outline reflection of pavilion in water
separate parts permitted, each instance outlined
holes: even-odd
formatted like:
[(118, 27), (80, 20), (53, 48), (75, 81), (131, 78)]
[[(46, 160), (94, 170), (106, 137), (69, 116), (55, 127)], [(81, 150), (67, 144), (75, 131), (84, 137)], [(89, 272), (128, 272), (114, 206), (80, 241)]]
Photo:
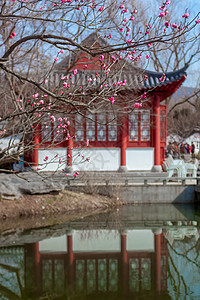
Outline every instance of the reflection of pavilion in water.
[[(44, 293), (62, 295), (93, 295), (95, 298), (97, 294), (110, 295), (118, 294), (130, 296), (149, 295), (149, 299), (156, 299), (156, 295), (160, 293), (168, 293), (171, 289), (169, 281), (167, 277), (169, 268), (171, 271), (170, 252), (168, 241), (171, 245), (176, 241), (181, 240), (187, 237), (198, 239), (199, 235), (196, 222), (188, 222), (184, 221), (184, 224), (177, 222), (169, 222), (163, 229), (159, 228), (150, 229), (149, 227), (144, 228), (127, 229), (123, 231), (112, 229), (113, 230), (102, 229), (80, 230), (80, 224), (74, 225), (76, 229), (66, 234), (19, 246), (0, 248), (0, 294), (10, 299), (20, 299), (27, 294), (34, 299)], [(175, 258), (174, 263), (176, 267), (182, 263)], [(38, 240), (33, 236), (32, 241)]]
[(47, 239), (37, 243), (25, 245), (25, 272), (27, 280), (27, 285), (33, 275), (34, 276), (31, 285), (35, 286), (37, 295), (46, 292), (65, 293), (68, 285), (72, 285), (75, 293), (93, 293), (101, 292), (105, 293), (120, 292), (124, 294), (139, 293), (146, 291), (153, 291), (158, 292), (167, 290), (167, 254), (165, 240), (161, 229), (152, 230), (146, 229), (144, 230), (130, 230), (120, 233), (116, 230), (74, 231), (70, 234), (56, 238)]

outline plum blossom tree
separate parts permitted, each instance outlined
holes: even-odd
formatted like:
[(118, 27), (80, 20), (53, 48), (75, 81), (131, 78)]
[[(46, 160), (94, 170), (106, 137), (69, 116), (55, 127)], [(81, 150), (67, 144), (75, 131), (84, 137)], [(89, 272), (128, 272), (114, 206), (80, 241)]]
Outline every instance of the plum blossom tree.
[[(200, 21), (198, 13), (192, 20), (186, 11), (180, 15), (179, 23), (172, 13), (169, 13), (170, 1), (164, 1), (160, 7), (155, 8), (156, 14), (143, 23), (144, 13), (132, 5), (128, 1), (96, 0), (2, 0), (0, 4), (0, 47), (1, 51), (0, 64), (1, 103), (0, 116), (0, 138), (10, 137), (7, 146), (0, 153), (0, 164), (9, 159), (13, 159), (21, 153), (30, 151), (34, 148), (30, 137), (37, 128), (37, 124), (44, 124), (44, 129), (50, 129), (45, 138), (54, 133), (53, 143), (57, 143), (57, 138), (63, 135), (63, 138), (69, 140), (74, 138), (69, 129), (71, 120), (75, 113), (81, 115), (84, 109), (92, 114), (109, 108), (112, 113), (113, 120), (120, 106), (120, 99), (116, 96), (126, 83), (120, 80), (120, 72), (128, 64), (138, 64), (142, 61), (141, 65), (147, 65), (153, 56), (155, 66), (156, 56), (162, 50), (170, 56), (167, 50), (181, 44), (187, 45), (191, 36), (193, 41), (197, 40), (199, 33), (198, 29)], [(91, 88), (93, 81), (98, 78), (89, 78), (87, 84), (83, 87), (75, 85), (71, 76), (76, 77), (79, 72), (83, 72), (87, 69), (88, 65), (75, 66), (73, 59), (77, 51), (81, 51), (98, 62), (103, 74), (95, 88)], [(65, 56), (69, 56), (65, 74), (53, 82), (49, 79)], [(82, 41), (94, 31), (99, 38), (104, 38), (106, 43), (102, 44), (96, 43), (88, 45)], [(131, 105), (131, 109), (137, 109), (145, 102), (146, 94), (141, 101), (141, 97), (135, 98)], [(113, 82), (112, 74), (117, 71), (119, 75), (119, 82)], [(130, 103), (125, 101), (124, 110), (126, 114), (130, 107)], [(16, 136), (20, 136), (20, 141), (16, 146), (15, 142)], [(59, 158), (59, 164), (64, 163), (63, 159)], [(48, 156), (43, 163), (48, 163)], [(15, 149), (15, 154), (12, 153), (11, 149)], [(111, 86), (106, 83), (112, 82)], [(85, 140), (85, 145), (89, 144)]]

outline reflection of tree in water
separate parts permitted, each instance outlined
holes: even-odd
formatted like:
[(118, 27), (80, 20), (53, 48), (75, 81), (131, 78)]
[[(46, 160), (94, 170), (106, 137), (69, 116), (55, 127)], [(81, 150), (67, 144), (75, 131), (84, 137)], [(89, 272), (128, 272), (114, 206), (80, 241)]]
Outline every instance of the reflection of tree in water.
[(200, 293), (200, 288), (197, 284), (200, 280), (200, 250), (199, 252), (200, 244), (200, 239), (197, 240), (193, 237), (186, 237), (182, 240), (174, 240), (173, 245), (167, 242), (168, 248), (168, 286), (169, 292), (173, 297), (173, 299), (183, 299), (182, 297), (185, 295), (191, 295), (196, 298)]
[[(23, 294), (24, 290), (24, 255), (23, 248), (21, 247), (6, 247), (0, 249), (0, 299), (22, 299), (20, 298)], [(6, 298), (3, 297), (5, 296)]]
[[(89, 239), (95, 236), (98, 237), (99, 234), (104, 230), (106, 230), (112, 234), (112, 236), (118, 235), (117, 230), (118, 232), (124, 229), (124, 224), (120, 216), (119, 209), (113, 209), (109, 212), (108, 210), (106, 213), (102, 213), (92, 216), (88, 217), (84, 219), (84, 223), (87, 223), (87, 227), (85, 231), (81, 230), (81, 236), (80, 234), (81, 239)], [(103, 230), (102, 228), (102, 223), (104, 228)]]

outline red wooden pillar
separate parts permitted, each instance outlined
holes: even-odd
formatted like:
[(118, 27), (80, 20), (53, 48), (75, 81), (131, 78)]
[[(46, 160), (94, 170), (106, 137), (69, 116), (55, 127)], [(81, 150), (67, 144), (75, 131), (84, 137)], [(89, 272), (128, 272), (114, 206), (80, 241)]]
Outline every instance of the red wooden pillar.
[(34, 246), (35, 246), (34, 248), (35, 256), (34, 254), (35, 262), (34, 260), (35, 268), (35, 272), (34, 276), (35, 280), (35, 286), (36, 294), (39, 295), (42, 289), (41, 286), (41, 270), (40, 259), (39, 246), (39, 242), (36, 242)]
[(156, 275), (155, 273), (156, 283), (156, 289), (159, 294), (161, 290), (161, 243), (162, 229), (156, 229), (155, 231), (154, 229), (154, 234), (155, 252), (155, 269)]
[(73, 146), (74, 146), (73, 143), (73, 138), (72, 138), (74, 134), (71, 125), (69, 129), (69, 134), (70, 136), (67, 143), (67, 163), (65, 171), (66, 172), (70, 173), (73, 172), (72, 159), (73, 152), (72, 154)]
[(26, 244), (24, 247), (24, 253), (25, 271), (25, 275), (24, 273), (25, 279), (25, 288), (28, 294), (32, 297), (37, 298), (36, 296), (39, 296), (42, 290), (41, 271), (41, 265), (39, 249), (39, 244), (38, 242), (30, 244)]
[(127, 295), (128, 293), (129, 286), (128, 273), (128, 263), (127, 246), (127, 233), (125, 230), (121, 235), (121, 259), (122, 281), (122, 290), (124, 295)]
[(72, 138), (71, 137), (68, 141), (67, 152), (67, 167), (72, 167), (72, 156), (73, 142)]
[(32, 158), (33, 166), (31, 166), (35, 169), (37, 169), (39, 161), (38, 156), (39, 145), (40, 141), (39, 136), (39, 126), (38, 124), (34, 124), (33, 127), (33, 154)]
[(124, 172), (128, 171), (127, 170), (126, 161), (126, 153), (128, 137), (127, 122), (127, 116), (124, 116), (124, 118), (122, 120), (123, 125), (121, 127), (121, 139), (120, 156), (120, 164), (119, 171)]
[(68, 259), (68, 279), (70, 284), (73, 284), (75, 279), (74, 276), (74, 262), (73, 245), (73, 236), (72, 234), (68, 234), (67, 237), (67, 243)]
[(159, 95), (157, 95), (155, 96), (154, 105), (154, 165), (152, 171), (159, 172), (163, 171), (162, 170), (160, 163), (161, 161), (161, 154), (160, 149), (161, 145), (160, 130), (160, 102)]

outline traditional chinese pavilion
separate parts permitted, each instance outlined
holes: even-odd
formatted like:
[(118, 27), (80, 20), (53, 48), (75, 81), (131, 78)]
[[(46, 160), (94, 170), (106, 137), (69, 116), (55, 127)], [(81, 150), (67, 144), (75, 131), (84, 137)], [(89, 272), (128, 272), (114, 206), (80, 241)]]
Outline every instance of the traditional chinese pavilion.
[[(124, 63), (124, 59), (120, 60), (116, 53), (107, 55), (105, 59), (114, 61), (116, 66), (109, 77), (104, 79), (108, 87), (112, 87), (117, 99), (113, 105), (109, 102), (107, 106), (105, 105), (95, 113), (81, 110), (81, 114), (74, 114), (71, 129), (71, 135), (77, 138), (68, 140), (56, 138), (58, 143), (52, 143), (55, 138), (51, 133), (48, 138), (47, 126), (41, 125), (40, 132), (36, 131), (34, 135), (35, 148), (33, 152), (32, 161), (36, 166), (44, 163), (45, 156), (48, 156), (52, 163), (47, 165), (45, 170), (53, 170), (58, 168), (58, 162), (53, 158), (58, 157), (63, 157), (68, 159), (68, 166), (72, 166), (77, 170), (122, 170), (120, 171), (133, 170), (160, 171), (165, 152), (167, 132), (166, 105), (162, 104), (165, 99), (170, 96), (179, 88), (186, 78), (186, 71), (187, 65), (183, 68), (174, 72), (166, 73), (164, 77), (162, 73), (154, 72), (134, 67), (136, 64)], [(91, 95), (95, 92), (100, 100), (101, 95), (101, 91), (98, 87), (106, 73), (102, 73), (102, 63), (99, 59), (99, 56), (91, 56), (82, 50), (77, 50), (71, 55), (62, 60), (57, 66), (49, 81), (54, 82), (59, 81), (62, 76), (69, 74), (69, 79), (73, 84), (74, 87), (80, 86), (84, 90), (84, 86), (90, 86)], [(91, 35), (83, 41), (83, 45), (95, 50), (100, 43), (101, 46), (107, 46), (107, 42), (95, 33)], [(81, 163), (78, 159), (78, 154), (77, 145), (89, 139), (89, 146), (84, 148), (81, 153), (81, 157), (89, 157), (91, 162), (86, 161)], [(141, 107), (135, 109), (133, 104), (145, 94), (146, 96)], [(120, 89), (112, 83), (119, 83), (119, 77), (121, 84)], [(77, 74), (73, 74), (73, 69), (77, 69)]]

